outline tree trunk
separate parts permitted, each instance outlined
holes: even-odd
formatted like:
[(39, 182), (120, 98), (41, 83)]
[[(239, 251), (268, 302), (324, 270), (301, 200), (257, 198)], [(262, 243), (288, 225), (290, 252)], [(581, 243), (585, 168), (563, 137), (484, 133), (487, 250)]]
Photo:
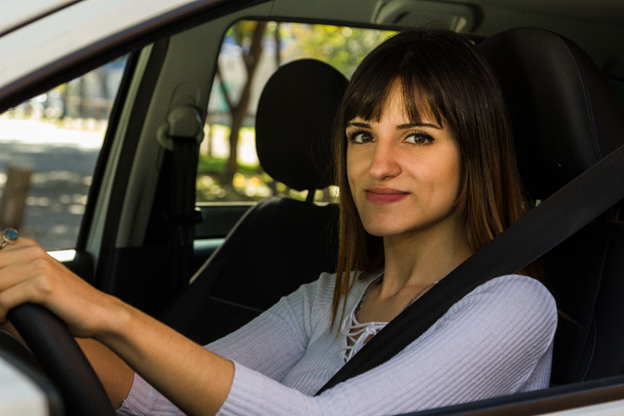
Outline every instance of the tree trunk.
[(253, 32), (252, 37), (251, 45), (247, 54), (244, 54), (245, 65), (247, 70), (247, 79), (237, 105), (230, 108), (232, 119), (232, 125), (229, 139), (230, 151), (225, 176), (225, 182), (229, 184), (232, 180), (234, 175), (238, 170), (237, 155), (239, 136), (240, 130), (247, 112), (247, 108), (251, 93), (251, 87), (256, 69), (262, 53), (262, 42), (266, 26), (266, 22), (258, 22)]
[(7, 165), (7, 177), (0, 205), (0, 227), (9, 227), (17, 229), (21, 228), (25, 213), (26, 207), (26, 200), (30, 187), (30, 182), (33, 170), (29, 168), (23, 168)]

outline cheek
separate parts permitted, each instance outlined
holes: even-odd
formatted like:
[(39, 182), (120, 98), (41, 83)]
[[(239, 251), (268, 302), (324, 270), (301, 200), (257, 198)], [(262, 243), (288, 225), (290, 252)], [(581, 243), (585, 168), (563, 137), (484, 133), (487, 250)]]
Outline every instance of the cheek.
[(446, 171), (448, 182), (454, 193), (455, 199), (459, 197), (461, 181), (462, 181), (462, 165), (461, 158), (458, 153), (450, 162)]
[(351, 194), (351, 198), (354, 199), (355, 190), (355, 186), (356, 182), (355, 177), (354, 166), (352, 158), (349, 151), (347, 151), (345, 166), (346, 175), (347, 181), (346, 186), (348, 187), (347, 191)]
[(423, 171), (423, 177), (425, 177), (428, 182), (434, 184), (435, 188), (439, 189), (443, 189), (445, 194), (452, 195), (453, 200), (459, 196), (459, 190), (461, 182), (461, 160), (458, 152), (452, 152), (437, 162), (430, 165), (428, 171)]
[(354, 183), (359, 175), (358, 173), (360, 169), (361, 161), (360, 159), (354, 156), (352, 151), (347, 151), (346, 160), (346, 172), (349, 185), (353, 190)]

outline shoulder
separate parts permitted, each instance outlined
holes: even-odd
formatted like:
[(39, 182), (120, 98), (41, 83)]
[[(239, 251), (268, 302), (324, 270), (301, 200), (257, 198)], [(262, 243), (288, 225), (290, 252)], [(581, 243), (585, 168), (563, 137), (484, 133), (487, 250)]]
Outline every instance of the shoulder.
[(515, 274), (510, 274), (497, 277), (479, 286), (475, 291), (491, 291), (504, 293), (508, 291), (519, 290), (523, 294), (532, 294), (552, 298), (547, 288), (540, 282), (536, 279), (528, 276)]
[(304, 299), (308, 302), (315, 303), (315, 304), (320, 303), (331, 302), (336, 281), (336, 275), (324, 272), (322, 272), (318, 279), (312, 282), (301, 285), (298, 290), (291, 294), (286, 298), (300, 298)]
[(535, 279), (527, 276), (512, 274), (497, 277), (481, 285), (465, 297), (474, 297), (487, 296), (492, 301), (499, 299), (506, 301), (514, 301), (544, 310), (551, 310), (556, 312), (556, 304), (552, 295), (542, 283)]
[(512, 393), (525, 388), (535, 388), (547, 386), (557, 319), (557, 312), (554, 300), (548, 291), (539, 281), (526, 276), (510, 275), (495, 278), (478, 287), (456, 303), (433, 326), (395, 357), (394, 368), (405, 368), (407, 372), (415, 372), (411, 362), (424, 363), (418, 367), (418, 371), (430, 370), (432, 376), (426, 379), (427, 386), (438, 384), (438, 389), (452, 395), (454, 389), (457, 395), (473, 394), (477, 397), (489, 397)]
[[(327, 304), (332, 302), (336, 284), (336, 273), (331, 273), (323, 272), (317, 280), (303, 285), (295, 292), (290, 296), (302, 297), (311, 301), (316, 304)], [(364, 278), (351, 276), (353, 280), (353, 284), (349, 294), (350, 298), (359, 298), (371, 281), (378, 277), (381, 272), (369, 275), (371, 276)]]
[(462, 353), (469, 354), (479, 351), (490, 351), (489, 359), (500, 353), (504, 356), (514, 353), (526, 358), (528, 353), (531, 357), (531, 362), (535, 363), (548, 351), (553, 342), (557, 324), (557, 308), (553, 297), (543, 284), (532, 278), (519, 275), (508, 275), (495, 278), (481, 285), (457, 302), (411, 346), (416, 349), (421, 345), (432, 343), (445, 352), (445, 356)]
[(519, 332), (541, 328), (544, 333), (552, 334), (556, 328), (557, 322), (557, 309), (555, 299), (542, 283), (533, 278), (520, 275), (505, 275), (493, 279), (478, 287), (455, 304), (447, 313), (442, 320), (446, 321), (459, 319), (460, 316), (469, 315), (474, 319), (478, 319), (479, 323), (475, 322), (472, 324), (490, 326), (495, 328), (500, 325), (511, 324)]
[(285, 313), (302, 319), (306, 327), (315, 326), (313, 322), (324, 319), (331, 309), (335, 284), (335, 274), (326, 273), (322, 273), (317, 280), (302, 285), (294, 292), (289, 295), (282, 297), (279, 302), (269, 310), (279, 314)]

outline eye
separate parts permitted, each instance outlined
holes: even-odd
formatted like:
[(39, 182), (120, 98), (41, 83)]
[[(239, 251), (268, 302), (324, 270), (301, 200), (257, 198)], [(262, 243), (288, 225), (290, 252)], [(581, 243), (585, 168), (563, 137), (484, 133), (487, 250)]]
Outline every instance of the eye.
[(362, 144), (373, 141), (373, 137), (371, 133), (366, 131), (353, 131), (355, 132), (347, 133), (347, 140), (352, 143), (357, 144)]
[(425, 145), (430, 144), (434, 141), (433, 137), (426, 133), (420, 132), (415, 132), (410, 134), (405, 138), (406, 142), (412, 145)]

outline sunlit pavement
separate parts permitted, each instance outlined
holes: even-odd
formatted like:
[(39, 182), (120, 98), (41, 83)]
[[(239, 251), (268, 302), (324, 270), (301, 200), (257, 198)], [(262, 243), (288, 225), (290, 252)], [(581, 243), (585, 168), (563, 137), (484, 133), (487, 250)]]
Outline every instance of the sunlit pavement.
[(75, 128), (67, 130), (50, 123), (0, 117), (0, 184), (3, 188), (6, 177), (6, 168), (8, 164), (21, 168), (34, 169), (24, 222), (20, 231), (24, 235), (34, 238), (47, 249), (74, 248), (87, 197), (88, 188), (103, 138), (103, 131), (92, 131)]
[[(73, 123), (73, 128), (62, 128), (52, 123), (32, 120), (15, 119), (4, 116), (0, 118), (0, 140), (3, 142), (18, 142), (33, 145), (45, 145), (68, 146), (88, 150), (97, 150), (101, 148), (103, 138), (104, 130), (96, 131), (88, 129), (90, 125), (97, 128), (98, 124), (94, 122), (84, 122), (78, 121), (66, 123), (71, 126)], [(80, 127), (84, 125), (85, 129)]]

